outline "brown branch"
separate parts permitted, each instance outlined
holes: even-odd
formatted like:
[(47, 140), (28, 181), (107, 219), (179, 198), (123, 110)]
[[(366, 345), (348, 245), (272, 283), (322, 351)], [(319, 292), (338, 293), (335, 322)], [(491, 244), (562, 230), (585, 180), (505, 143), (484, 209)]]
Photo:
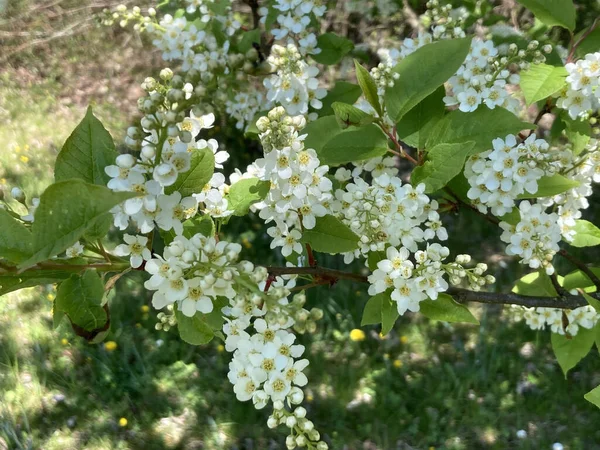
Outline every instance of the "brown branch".
[(579, 269), (589, 278), (600, 292), (600, 280), (583, 261), (581, 261), (562, 248), (558, 253), (558, 254), (566, 259)]
[[(573, 309), (589, 304), (582, 296), (566, 295), (559, 297), (527, 296), (511, 293), (478, 292), (456, 287), (450, 287), (447, 291), (458, 303), (476, 302), (490, 304), (518, 305), (529, 307), (549, 307), (563, 309)], [(342, 279), (365, 283), (368, 282), (367, 276), (333, 269), (318, 267), (266, 267), (270, 276), (295, 275), (310, 275), (315, 277), (315, 282), (301, 288), (307, 288), (326, 283), (332, 284)], [(598, 294), (589, 294), (596, 298), (600, 298)]]
[(584, 39), (595, 29), (598, 24), (600, 17), (596, 17), (596, 18), (592, 24), (581, 36), (576, 42), (572, 45), (566, 60), (567, 63), (572, 62), (573, 59), (576, 51), (579, 46)]

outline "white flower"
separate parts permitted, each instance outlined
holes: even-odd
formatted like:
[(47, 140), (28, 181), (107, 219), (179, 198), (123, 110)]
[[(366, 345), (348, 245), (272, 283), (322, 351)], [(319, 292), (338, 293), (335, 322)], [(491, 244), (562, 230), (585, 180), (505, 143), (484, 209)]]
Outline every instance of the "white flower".
[(84, 246), (78, 241), (70, 247), (66, 249), (65, 253), (66, 253), (67, 258), (74, 258), (83, 254), (84, 250)]
[(130, 256), (130, 263), (133, 268), (137, 268), (141, 266), (144, 261), (149, 261), (151, 258), (151, 254), (150, 249), (147, 248), (148, 238), (145, 236), (133, 236), (126, 233), (123, 238), (126, 244), (120, 244), (115, 249), (115, 254), (118, 256)]

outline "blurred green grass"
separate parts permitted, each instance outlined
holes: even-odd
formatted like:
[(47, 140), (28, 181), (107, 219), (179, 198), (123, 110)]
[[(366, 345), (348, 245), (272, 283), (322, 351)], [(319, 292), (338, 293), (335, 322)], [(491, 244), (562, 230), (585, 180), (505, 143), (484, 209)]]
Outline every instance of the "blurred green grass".
[[(482, 327), (429, 322), (418, 315), (402, 317), (388, 337), (381, 339), (377, 327), (366, 327), (363, 341), (351, 341), (349, 332), (358, 327), (367, 296), (364, 286), (341, 282), (331, 289), (311, 290), (308, 305), (322, 307), (326, 313), (315, 336), (302, 336), (310, 362), (306, 402), (310, 417), (335, 449), (549, 449), (555, 441), (571, 450), (600, 448), (600, 412), (583, 398), (583, 394), (600, 383), (600, 363), (595, 349), (565, 380), (551, 352), (549, 332), (535, 332), (512, 320), (507, 308), (472, 306)], [(107, 340), (117, 347), (89, 344), (75, 336), (66, 323), (53, 331), (51, 316), (52, 287), (29, 289), (0, 298), (0, 449), (260, 449), (283, 448), (284, 430), (274, 431), (266, 428), (267, 411), (256, 411), (251, 404), (237, 402), (226, 376), (229, 358), (219, 342), (194, 348), (182, 342), (175, 331), (155, 331), (156, 315), (143, 288), (140, 273), (119, 281), (111, 306), (112, 328)], [(78, 40), (51, 57), (47, 69), (25, 72), (9, 67), (0, 74), (0, 185), (22, 187), (30, 198), (40, 194), (52, 180), (53, 161), (62, 144), (83, 115), (88, 99), (96, 100), (95, 110), (119, 144), (134, 109), (110, 89), (80, 93), (80, 85), (68, 83), (89, 70), (87, 58), (114, 57), (114, 41), (99, 43), (97, 34), (92, 41)], [(500, 289), (508, 289), (519, 268), (501, 256), (496, 230), (470, 212), (444, 218), (452, 237), (450, 247), (489, 263)], [(244, 258), (263, 263), (273, 262), (264, 228), (256, 221), (232, 220), (228, 231), (232, 238), (245, 242)], [(256, 156), (257, 146), (244, 144), (239, 135), (227, 134), (228, 127), (217, 126), (213, 131), (233, 155), (231, 165), (243, 168)], [(122, 92), (131, 90), (146, 74), (137, 64), (113, 72)], [(320, 256), (320, 262), (332, 268), (340, 264), (336, 258)], [(525, 440), (515, 438), (519, 428), (529, 432)], [(23, 66), (35, 61), (30, 54), (19, 61)], [(97, 50), (86, 55), (87, 44)], [(59, 62), (69, 61), (68, 69)], [(107, 77), (101, 70), (96, 77)]]

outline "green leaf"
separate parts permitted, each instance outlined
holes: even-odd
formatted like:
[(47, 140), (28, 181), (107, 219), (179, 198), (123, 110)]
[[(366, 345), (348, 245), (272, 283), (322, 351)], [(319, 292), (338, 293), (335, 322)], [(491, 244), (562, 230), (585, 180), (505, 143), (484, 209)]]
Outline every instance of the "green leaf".
[(575, 229), (574, 227), (575, 233), (574, 240), (570, 244), (575, 247), (587, 247), (600, 245), (600, 229), (596, 226), (590, 222), (585, 220), (576, 220)]
[(592, 129), (589, 120), (576, 120), (572, 119), (566, 114), (562, 114), (561, 118), (565, 125), (565, 133), (567, 138), (572, 144), (572, 150), (575, 155), (579, 155), (583, 151), (590, 141), (592, 134)]
[(512, 113), (500, 107), (492, 109), (481, 108), (469, 113), (456, 110), (449, 113), (434, 126), (427, 141), (426, 148), (432, 148), (436, 145), (443, 143), (450, 144), (474, 141), (475, 145), (472, 150), (472, 154), (482, 152), (492, 148), (492, 141), (499, 136), (505, 136), (509, 134), (517, 135), (521, 131), (525, 129), (535, 129), (534, 125), (520, 120)]
[(15, 263), (19, 263), (30, 257), (33, 251), (33, 240), (30, 232), (23, 224), (13, 217), (5, 210), (0, 208), (0, 258), (4, 258)]
[[(212, 237), (215, 233), (215, 225), (212, 219), (209, 215), (203, 215), (201, 216), (196, 216), (183, 222), (183, 230), (182, 235), (188, 239), (199, 233), (207, 237)], [(164, 245), (168, 245), (173, 241), (176, 236), (175, 230), (165, 231), (160, 229), (160, 233), (164, 241)]]
[(479, 324), (479, 322), (472, 314), (467, 307), (455, 301), (450, 295), (441, 293), (438, 296), (437, 300), (427, 299), (419, 303), (421, 313), (426, 317), (432, 320), (437, 320), (449, 322), (463, 322), (475, 324)]
[(117, 155), (112, 137), (97, 118), (93, 115), (91, 107), (88, 107), (86, 115), (78, 125), (66, 141), (56, 159), (54, 173), (56, 182), (76, 178), (94, 184), (105, 185), (111, 179), (104, 171), (105, 167), (113, 163)]
[[(600, 27), (596, 27), (593, 31), (588, 34), (585, 38), (578, 46), (576, 51), (576, 55), (580, 58), (584, 58), (586, 54), (597, 52), (600, 47)], [(576, 42), (588, 29), (583, 30), (574, 37)]]
[(371, 251), (368, 253), (367, 260), (367, 265), (370, 270), (373, 271), (377, 268), (377, 264), (384, 259), (386, 259), (386, 252), (384, 251)]
[(108, 318), (103, 305), (104, 287), (101, 279), (97, 272), (92, 270), (86, 270), (83, 275), (75, 274), (61, 283), (58, 288), (54, 306), (55, 312), (61, 312), (67, 315), (72, 323), (88, 331), (97, 330), (101, 328), (105, 325)]
[(170, 194), (178, 190), (184, 198), (196, 193), (200, 193), (205, 186), (210, 180), (213, 175), (215, 163), (214, 155), (211, 149), (207, 148), (193, 150), (191, 158), (191, 166), (189, 171), (180, 174), (174, 184), (165, 188), (165, 193)]
[(359, 237), (337, 218), (331, 215), (316, 218), (316, 223), (315, 227), (309, 230), (304, 230), (301, 242), (310, 244), (313, 250), (320, 252), (334, 254), (347, 252), (355, 250), (358, 246)]
[(409, 111), (450, 78), (460, 68), (470, 50), (471, 38), (443, 40), (428, 44), (420, 48), (399, 62), (393, 70), (401, 76), (396, 80), (394, 86), (386, 89), (385, 102), (388, 116), (392, 121), (397, 122)]
[(566, 81), (567, 72), (563, 65), (559, 67), (543, 64), (532, 64), (528, 70), (521, 72), (520, 86), (522, 90), (528, 106), (538, 101), (543, 100), (557, 92), (565, 85)]
[(595, 312), (600, 312), (600, 300), (597, 299), (591, 296), (584, 292), (582, 292), (583, 297), (586, 299), (590, 306), (591, 306), (597, 311)]
[[(568, 291), (577, 288), (587, 289), (590, 293), (596, 290), (594, 283), (589, 279), (585, 273), (580, 270), (575, 270), (564, 277), (563, 287)], [(600, 278), (600, 267), (589, 267), (592, 273), (593, 273)]]
[(334, 102), (340, 102), (350, 104), (354, 104), (361, 95), (362, 91), (359, 85), (343, 81), (337, 81), (333, 87), (322, 100), (322, 107), (318, 112), (320, 117), (322, 117), (334, 114), (333, 110), (331, 106)]
[(512, 292), (522, 295), (531, 296), (555, 297), (557, 294), (548, 275), (542, 270), (530, 273), (518, 280), (512, 290)]
[(592, 403), (599, 408), (600, 408), (600, 386), (597, 386), (597, 387), (585, 394), (584, 397), (586, 400)]
[(251, 30), (243, 33), (239, 42), (237, 45), (237, 48), (240, 53), (245, 53), (249, 50), (253, 48), (253, 44), (260, 44), (261, 40), (261, 30), (258, 28)]
[(257, 178), (248, 178), (246, 179), (242, 179), (233, 184), (230, 188), (227, 199), (229, 204), (229, 209), (234, 211), (234, 215), (239, 216), (243, 216), (247, 214), (251, 205), (264, 199), (267, 195), (270, 189), (270, 181), (262, 181)]
[(51, 184), (40, 197), (40, 203), (34, 215), (35, 220), (32, 226), (33, 244), (33, 253), (31, 257), (20, 264), (19, 268), (24, 268), (45, 260), (62, 252), (79, 240), (90, 228), (96, 225), (98, 219), (103, 216), (115, 206), (128, 199), (134, 197), (139, 194), (127, 192), (113, 192), (105, 187), (86, 183), (80, 180), (75, 179)]
[(361, 126), (370, 124), (374, 121), (374, 117), (351, 105), (339, 102), (335, 102), (331, 105), (340, 128), (345, 129), (351, 126)]
[(420, 149), (424, 148), (430, 131), (435, 124), (444, 116), (445, 110), (445, 105), (443, 101), (445, 94), (445, 88), (441, 85), (431, 94), (424, 99), (401, 118), (397, 125), (397, 132), (401, 141), (412, 147)]
[(343, 131), (338, 124), (335, 115), (323, 117), (308, 124), (300, 133), (307, 135), (304, 142), (306, 148), (313, 148), (318, 154), (328, 141)]
[(378, 94), (377, 86), (370, 74), (368, 70), (363, 67), (357, 60), (354, 60), (357, 80), (366, 99), (371, 105), (380, 117), (383, 115), (383, 111)]
[(4, 275), (0, 275), (0, 296), (20, 289), (43, 285), (54, 284), (70, 277), (73, 272), (69, 272), (60, 270), (29, 270), (16, 274)]
[(381, 335), (387, 335), (393, 327), (396, 321), (399, 316), (396, 303), (391, 300), (389, 292), (383, 292), (370, 298), (365, 306), (361, 323), (361, 326), (382, 323)]
[(388, 138), (376, 125), (371, 124), (359, 128), (351, 127), (335, 135), (329, 140), (325, 144), (320, 151), (316, 149), (317, 153), (322, 164), (333, 166), (344, 164), (349, 162), (365, 160), (386, 154), (388, 150)]
[(349, 40), (332, 33), (326, 33), (318, 36), (317, 41), (317, 47), (321, 49), (320, 54), (311, 54), (312, 58), (317, 62), (321, 64), (332, 65), (336, 64), (347, 54), (354, 48), (354, 44)]
[(550, 176), (543, 176), (538, 182), (538, 189), (536, 193), (532, 194), (525, 192), (517, 197), (519, 199), (527, 199), (553, 196), (564, 192), (575, 187), (579, 186), (579, 182), (575, 180), (566, 177), (559, 174), (555, 174)]
[(472, 152), (475, 142), (469, 141), (464, 143), (444, 144), (439, 144), (432, 148), (427, 154), (427, 158), (424, 164), (415, 168), (411, 175), (411, 183), (414, 185), (424, 182), (426, 186), (425, 193), (432, 193), (442, 188), (461, 172), (466, 158)]
[(595, 333), (593, 329), (587, 329), (583, 327), (579, 327), (577, 334), (571, 338), (557, 333), (552, 333), (551, 338), (552, 347), (557, 360), (566, 378), (567, 372), (574, 367), (586, 356), (593, 346), (595, 339)]
[(529, 9), (535, 16), (539, 20), (550, 27), (555, 26), (559, 26), (574, 32), (576, 21), (576, 14), (574, 5), (572, 0), (518, 0), (518, 2)]
[(111, 213), (107, 213), (97, 218), (90, 227), (85, 233), (84, 238), (91, 241), (95, 241), (106, 237), (113, 223), (113, 216)]
[(204, 314), (197, 312), (192, 318), (185, 315), (177, 309), (175, 309), (178, 330), (181, 338), (186, 342), (192, 345), (201, 345), (210, 342), (214, 336), (214, 331), (207, 322)]

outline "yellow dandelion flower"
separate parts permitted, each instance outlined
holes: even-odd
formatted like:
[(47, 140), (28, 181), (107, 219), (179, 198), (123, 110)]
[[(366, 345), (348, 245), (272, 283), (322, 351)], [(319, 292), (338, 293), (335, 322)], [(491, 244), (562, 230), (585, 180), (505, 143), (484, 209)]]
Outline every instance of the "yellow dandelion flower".
[(69, 342), (66, 338), (62, 338), (61, 340), (61, 344), (64, 346), (68, 345), (69, 343)]
[(126, 418), (122, 417), (119, 420), (119, 426), (122, 427), (126, 427), (128, 423), (128, 420)]
[(350, 333), (350, 340), (354, 341), (355, 342), (359, 342), (364, 340), (366, 336), (364, 332), (365, 331), (363, 331), (359, 329), (352, 329)]
[(307, 402), (311, 403), (314, 399), (314, 397), (311, 393), (307, 393), (305, 399), (306, 397)]
[(21, 155), (19, 159), (20, 159), (20, 161), (24, 163), (28, 163), (29, 161), (29, 157), (25, 155)]
[(242, 241), (243, 246), (248, 249), (252, 248), (252, 244), (247, 238), (243, 238)]
[(142, 305), (140, 309), (142, 313), (148, 313), (150, 309), (148, 305)]
[(117, 349), (118, 346), (116, 342), (114, 341), (107, 341), (104, 345), (104, 349), (109, 352), (111, 352)]
[(225, 347), (221, 344), (220, 343), (217, 347), (217, 351), (219, 352), (223, 352), (225, 349)]
[(404, 365), (403, 364), (401, 360), (397, 359), (395, 361), (394, 359), (393, 365), (394, 367), (399, 369), (400, 368)]
[(46, 298), (47, 300), (53, 302), (55, 298), (55, 294), (53, 293), (48, 293), (46, 296)]
[(409, 340), (407, 336), (404, 335), (400, 337), (400, 341), (403, 345), (404, 344), (408, 343)]

